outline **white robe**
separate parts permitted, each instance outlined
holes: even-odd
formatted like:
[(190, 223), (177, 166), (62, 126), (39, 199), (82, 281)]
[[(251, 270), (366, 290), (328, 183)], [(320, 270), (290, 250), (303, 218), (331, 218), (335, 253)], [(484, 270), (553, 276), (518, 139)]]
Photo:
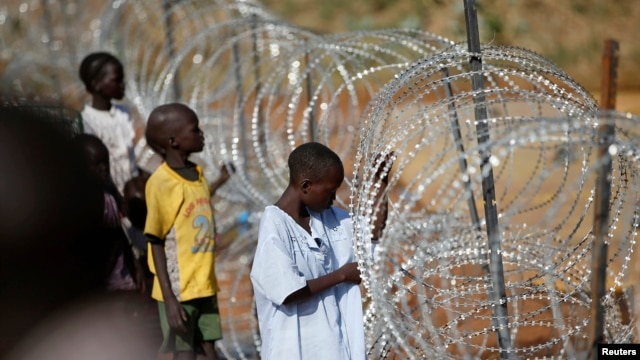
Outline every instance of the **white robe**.
[(319, 213), (311, 212), (310, 226), (312, 231), (311, 236), (287, 214), (276, 206), (267, 206), (261, 218), (257, 248), (251, 272), (251, 278), (255, 295), (262, 344), (261, 355), (263, 360), (280, 359), (366, 359), (361, 293), (358, 285), (350, 283), (341, 283), (311, 298), (288, 305), (282, 305), (286, 297), (306, 285), (306, 281), (331, 273), (347, 263), (355, 261), (351, 220), (347, 212), (335, 207)]
[(101, 139), (109, 151), (110, 165), (110, 174), (112, 179), (118, 190), (122, 194), (126, 182), (137, 174), (135, 165), (134, 144), (134, 137), (135, 135), (130, 115), (119, 106), (112, 106), (109, 111), (98, 110), (86, 104), (81, 114), (82, 114), (84, 130), (85, 133), (92, 134)]

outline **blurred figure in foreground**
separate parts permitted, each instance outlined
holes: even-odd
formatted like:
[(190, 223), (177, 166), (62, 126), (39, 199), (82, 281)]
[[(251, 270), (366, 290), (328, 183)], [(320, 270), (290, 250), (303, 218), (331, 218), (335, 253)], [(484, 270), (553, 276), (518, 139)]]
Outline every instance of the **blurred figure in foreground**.
[(0, 309), (0, 358), (12, 359), (93, 358), (143, 359), (152, 357), (144, 335), (125, 317), (120, 315), (104, 291), (103, 270), (109, 255), (99, 251), (99, 244), (90, 240), (101, 224), (104, 196), (95, 187), (82, 167), (80, 155), (72, 151), (69, 137), (62, 133), (56, 123), (63, 119), (46, 118), (23, 107), (0, 105), (0, 215), (0, 296), (3, 300)]

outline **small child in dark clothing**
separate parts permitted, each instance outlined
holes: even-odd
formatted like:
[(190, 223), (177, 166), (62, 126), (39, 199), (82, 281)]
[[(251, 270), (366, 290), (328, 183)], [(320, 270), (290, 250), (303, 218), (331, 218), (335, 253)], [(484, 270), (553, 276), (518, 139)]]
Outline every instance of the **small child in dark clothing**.
[(105, 288), (110, 291), (144, 291), (143, 275), (141, 269), (134, 256), (128, 239), (121, 224), (120, 201), (117, 191), (109, 183), (109, 153), (103, 142), (96, 135), (82, 134), (73, 139), (73, 147), (82, 157), (85, 169), (94, 181), (95, 189), (103, 193), (103, 218), (102, 225), (90, 241), (98, 243), (97, 248), (109, 255), (103, 268), (105, 284)]

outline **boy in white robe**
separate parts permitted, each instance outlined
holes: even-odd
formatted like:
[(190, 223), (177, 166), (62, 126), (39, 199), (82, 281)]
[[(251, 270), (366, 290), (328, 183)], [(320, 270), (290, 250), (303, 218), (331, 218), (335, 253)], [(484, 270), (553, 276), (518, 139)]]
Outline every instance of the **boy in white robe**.
[[(258, 244), (251, 272), (251, 279), (255, 296), (262, 344), (261, 359), (366, 359), (361, 295), (359, 285), (361, 280), (353, 249), (352, 226), (348, 212), (332, 206), (336, 193), (344, 178), (344, 168), (337, 154), (322, 144), (312, 142), (301, 145), (290, 154), (288, 161), (290, 176), (289, 185), (275, 205), (266, 207), (261, 219)], [(373, 234), (378, 234), (385, 219), (383, 215), (375, 225)]]

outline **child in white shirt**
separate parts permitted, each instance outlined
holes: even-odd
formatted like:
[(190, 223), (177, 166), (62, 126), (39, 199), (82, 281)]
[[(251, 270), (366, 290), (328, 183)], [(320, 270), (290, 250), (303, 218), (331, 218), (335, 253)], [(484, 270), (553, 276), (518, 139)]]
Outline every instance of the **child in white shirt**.
[(104, 52), (96, 52), (88, 55), (84, 58), (80, 66), (79, 75), (92, 99), (91, 105), (87, 104), (81, 112), (85, 134), (86, 133), (95, 135), (102, 140), (109, 150), (111, 169), (111, 179), (117, 190), (122, 196), (126, 181), (137, 175), (137, 168), (135, 164), (134, 143), (135, 134), (131, 117), (126, 108), (120, 105), (113, 104), (112, 100), (122, 100), (125, 94), (123, 65), (114, 55)]

